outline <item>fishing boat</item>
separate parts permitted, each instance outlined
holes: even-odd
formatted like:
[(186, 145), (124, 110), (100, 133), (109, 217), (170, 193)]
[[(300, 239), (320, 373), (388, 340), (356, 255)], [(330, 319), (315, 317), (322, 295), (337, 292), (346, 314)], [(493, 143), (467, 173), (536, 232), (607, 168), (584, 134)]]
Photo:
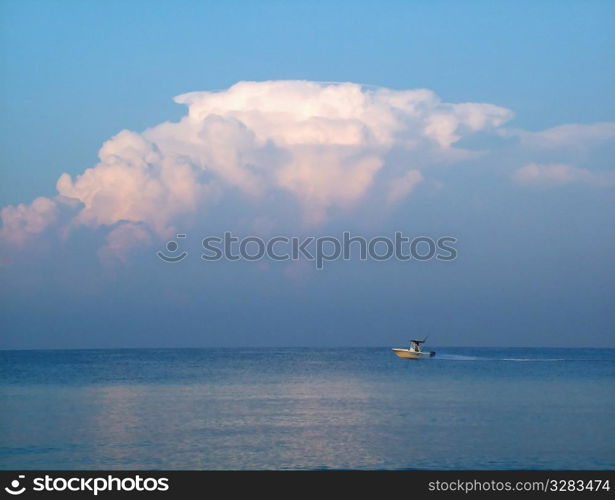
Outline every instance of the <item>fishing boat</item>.
[(407, 359), (420, 359), (429, 358), (435, 356), (435, 352), (431, 351), (423, 351), (421, 345), (426, 341), (426, 337), (425, 339), (412, 339), (410, 342), (410, 348), (405, 349), (401, 348), (392, 348), (393, 352), (400, 358)]

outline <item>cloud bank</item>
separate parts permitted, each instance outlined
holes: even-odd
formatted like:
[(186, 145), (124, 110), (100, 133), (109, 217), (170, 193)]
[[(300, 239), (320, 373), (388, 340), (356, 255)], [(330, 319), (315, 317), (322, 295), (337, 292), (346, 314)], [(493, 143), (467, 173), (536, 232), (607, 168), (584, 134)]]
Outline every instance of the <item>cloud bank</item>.
[[(231, 193), (258, 202), (275, 193), (284, 193), (300, 208), (303, 224), (320, 224), (338, 211), (350, 211), (369, 196), (381, 196), (383, 205), (396, 205), (421, 186), (428, 167), (472, 158), (476, 153), (459, 147), (460, 140), (480, 132), (498, 132), (501, 136), (516, 137), (523, 147), (558, 147), (572, 136), (590, 141), (606, 141), (615, 137), (615, 124), (563, 126), (539, 133), (503, 130), (503, 125), (513, 116), (510, 110), (488, 103), (446, 103), (430, 90), (397, 90), (367, 87), (353, 83), (324, 83), (305, 81), (270, 81), (262, 82), (240, 82), (226, 90), (214, 92), (192, 92), (175, 97), (175, 102), (186, 105), (189, 112), (178, 122), (165, 122), (140, 133), (124, 130), (105, 142), (99, 152), (99, 163), (73, 178), (65, 173), (57, 180), (57, 196), (1, 209), (0, 242), (20, 244), (58, 222), (59, 208), (70, 207), (70, 217), (62, 223), (64, 232), (76, 227), (108, 228), (107, 243), (98, 253), (105, 258), (122, 257), (134, 244), (147, 244), (152, 238), (172, 235), (177, 218), (193, 214), (206, 215), (207, 209)], [(588, 176), (572, 167), (528, 164), (515, 174), (516, 181), (528, 183), (541, 179), (590, 182)]]

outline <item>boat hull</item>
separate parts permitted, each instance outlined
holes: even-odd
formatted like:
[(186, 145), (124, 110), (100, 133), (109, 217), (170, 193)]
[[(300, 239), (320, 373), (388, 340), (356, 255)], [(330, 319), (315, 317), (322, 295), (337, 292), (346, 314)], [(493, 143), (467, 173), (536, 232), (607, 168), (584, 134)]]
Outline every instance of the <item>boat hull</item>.
[(435, 352), (423, 351), (419, 352), (408, 349), (393, 348), (393, 352), (400, 358), (405, 359), (422, 359), (429, 358), (435, 356)]

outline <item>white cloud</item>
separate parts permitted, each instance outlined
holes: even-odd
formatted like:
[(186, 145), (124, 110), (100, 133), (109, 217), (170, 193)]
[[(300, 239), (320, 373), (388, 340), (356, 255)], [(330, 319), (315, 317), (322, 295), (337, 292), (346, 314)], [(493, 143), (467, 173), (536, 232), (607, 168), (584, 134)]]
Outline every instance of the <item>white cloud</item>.
[[(329, 84), (305, 81), (268, 81), (264, 82), (242, 82), (220, 92), (193, 92), (177, 96), (176, 102), (188, 105), (188, 114), (177, 123), (165, 122), (141, 133), (123, 131), (104, 143), (99, 153), (99, 163), (74, 178), (63, 173), (56, 184), (59, 196), (79, 201), (70, 225), (107, 226), (114, 228), (107, 246), (111, 249), (121, 246), (129, 229), (117, 229), (118, 223), (129, 223), (142, 242), (147, 239), (134, 227), (147, 228), (159, 236), (170, 235), (176, 218), (199, 212), (202, 207), (215, 203), (230, 189), (256, 202), (275, 192), (286, 193), (300, 205), (304, 221), (313, 224), (325, 221), (333, 209), (351, 209), (372, 192), (380, 192), (374, 185), (382, 181), (390, 202), (398, 201), (409, 194), (423, 176), (408, 160), (394, 166), (386, 161), (389, 151), (402, 152), (406, 159), (421, 155), (421, 168), (470, 157), (470, 153), (454, 146), (460, 139), (475, 132), (498, 128), (513, 115), (509, 110), (491, 104), (477, 103), (444, 103), (430, 90), (395, 90), (383, 88), (368, 88), (352, 83)], [(2, 209), (2, 238), (18, 241), (41, 230), (55, 220), (56, 199), (39, 198), (30, 204)]]
[(387, 202), (390, 204), (394, 204), (399, 202), (408, 196), (415, 188), (419, 183), (423, 181), (423, 176), (419, 170), (410, 170), (400, 177), (391, 181), (387, 195)]
[(3, 224), (0, 230), (0, 240), (15, 244), (22, 244), (28, 239), (40, 233), (56, 220), (58, 215), (58, 208), (55, 201), (44, 197), (39, 197), (29, 204), (19, 204), (16, 206), (5, 206), (0, 212)]
[(93, 226), (112, 225), (120, 221), (141, 222), (149, 224), (157, 233), (164, 234), (168, 229), (168, 224), (171, 218), (180, 214), (193, 212), (202, 198), (213, 191), (212, 187), (198, 182), (198, 170), (194, 166), (173, 157), (161, 155), (154, 144), (150, 143), (142, 136), (133, 132), (123, 131), (104, 144), (99, 153), (100, 162), (93, 168), (88, 169), (74, 180), (67, 174), (62, 174), (57, 183), (57, 188), (60, 195), (79, 200), (83, 205), (74, 222)]
[(130, 223), (122, 223), (113, 229), (106, 237), (105, 245), (99, 249), (98, 254), (102, 261), (108, 264), (112, 264), (117, 261), (125, 263), (131, 252), (138, 248), (151, 242), (151, 237), (148, 231), (141, 225)]
[(520, 137), (522, 145), (534, 148), (543, 149), (553, 149), (591, 147), (601, 143), (615, 139), (615, 122), (601, 122), (590, 124), (566, 124), (535, 132), (520, 130), (515, 130), (501, 131), (504, 135)]
[(595, 172), (585, 169), (572, 166), (565, 164), (547, 164), (529, 163), (513, 172), (513, 177), (519, 184), (534, 185), (559, 185), (577, 183), (586, 184), (599, 187), (611, 187), (615, 186), (615, 172)]
[(240, 82), (224, 92), (194, 92), (178, 96), (175, 101), (189, 105), (188, 115), (178, 123), (166, 123), (145, 131), (144, 136), (157, 145), (164, 156), (182, 156), (223, 182), (249, 195), (259, 196), (271, 190), (280, 190), (291, 193), (303, 207), (304, 220), (310, 223), (323, 222), (330, 208), (351, 208), (370, 191), (380, 170), (388, 167), (384, 162), (384, 155), (393, 148), (402, 148), (410, 155), (413, 151), (428, 150), (434, 164), (456, 154), (452, 147), (463, 135), (500, 125), (512, 115), (508, 110), (493, 105), (468, 103), (454, 104), (443, 103), (433, 92), (426, 90), (367, 89), (354, 83), (330, 84), (302, 81), (272, 81), (268, 82)]

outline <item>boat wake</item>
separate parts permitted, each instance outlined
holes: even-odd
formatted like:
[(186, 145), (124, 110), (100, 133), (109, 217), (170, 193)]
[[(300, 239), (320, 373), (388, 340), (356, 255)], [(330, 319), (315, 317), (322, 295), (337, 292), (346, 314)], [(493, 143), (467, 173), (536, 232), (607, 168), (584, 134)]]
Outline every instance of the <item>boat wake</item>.
[(435, 359), (457, 361), (498, 361), (521, 362), (552, 362), (573, 361), (577, 361), (580, 359), (554, 358), (509, 358), (487, 357), (470, 356), (451, 354), (442, 354), (438, 353)]
[(545, 359), (531, 358), (503, 358), (500, 360), (504, 361), (519, 362), (551, 362), (568, 361), (572, 361), (575, 359), (557, 358), (549, 358)]
[(483, 360), (488, 358), (481, 358), (473, 356), (458, 355), (452, 354), (442, 354), (438, 353), (434, 359), (443, 360), (466, 361)]

